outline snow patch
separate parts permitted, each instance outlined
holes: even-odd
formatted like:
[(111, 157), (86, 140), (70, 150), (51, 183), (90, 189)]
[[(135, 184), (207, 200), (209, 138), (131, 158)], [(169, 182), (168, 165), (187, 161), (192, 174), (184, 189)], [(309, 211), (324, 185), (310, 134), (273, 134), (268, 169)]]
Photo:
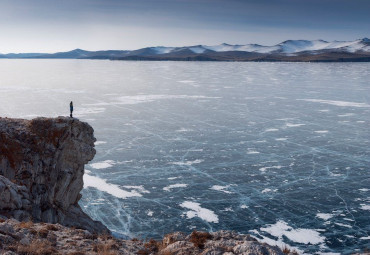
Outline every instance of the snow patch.
[(83, 177), (84, 184), (84, 188), (92, 187), (104, 192), (105, 192), (118, 198), (125, 199), (131, 197), (141, 197), (142, 195), (136, 190), (127, 191), (120, 188), (120, 186), (113, 184), (107, 183), (107, 181), (98, 177), (90, 175), (85, 173)]
[(163, 188), (163, 190), (168, 192), (172, 190), (170, 189), (179, 188), (186, 187), (189, 185), (187, 184), (174, 184), (170, 185), (166, 187)]
[(111, 167), (116, 164), (116, 162), (112, 160), (106, 160), (104, 161), (98, 162), (90, 164), (88, 165), (91, 167), (95, 169), (103, 169)]
[(223, 192), (228, 194), (232, 194), (233, 192), (226, 190), (227, 189), (232, 185), (220, 186), (222, 185), (213, 185), (210, 189)]
[(316, 217), (324, 220), (327, 220), (333, 217), (334, 216), (333, 214), (323, 213), (318, 213), (317, 212)]
[(260, 228), (261, 231), (264, 231), (280, 239), (282, 239), (284, 235), (286, 237), (292, 241), (297, 243), (310, 244), (308, 243), (315, 244), (319, 244), (324, 243), (325, 239), (325, 238), (320, 235), (320, 233), (315, 230), (311, 229), (294, 229), (291, 227), (285, 222), (281, 220), (280, 219), (277, 223), (270, 225), (269, 226), (264, 228)]
[(197, 159), (197, 160), (192, 161), (188, 161), (172, 162), (168, 164), (170, 164), (184, 166), (182, 165), (190, 166), (194, 164), (198, 164), (203, 162), (204, 160)]
[(218, 216), (212, 211), (208, 209), (200, 207), (200, 203), (188, 201), (186, 201), (180, 204), (180, 206), (184, 208), (190, 209), (190, 211), (187, 211), (186, 214), (187, 218), (190, 219), (196, 217), (198, 217), (205, 221), (209, 222), (218, 223), (219, 221)]

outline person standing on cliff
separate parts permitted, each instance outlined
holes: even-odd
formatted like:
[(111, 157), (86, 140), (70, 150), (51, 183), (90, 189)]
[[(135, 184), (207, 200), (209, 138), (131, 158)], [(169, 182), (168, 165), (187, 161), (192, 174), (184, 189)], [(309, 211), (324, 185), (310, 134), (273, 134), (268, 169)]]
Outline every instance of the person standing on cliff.
[(73, 109), (73, 103), (71, 100), (70, 105), (70, 116), (72, 119), (73, 115), (72, 117)]

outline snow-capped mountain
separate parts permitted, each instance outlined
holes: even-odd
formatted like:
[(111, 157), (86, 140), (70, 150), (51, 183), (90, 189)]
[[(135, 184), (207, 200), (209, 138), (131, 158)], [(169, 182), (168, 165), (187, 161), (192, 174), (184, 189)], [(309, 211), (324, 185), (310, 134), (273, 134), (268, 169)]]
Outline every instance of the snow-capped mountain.
[(166, 54), (173, 53), (182, 49), (188, 49), (194, 53), (201, 54), (207, 51), (220, 52), (236, 51), (260, 53), (264, 54), (271, 53), (275, 53), (288, 54), (304, 52), (310, 52), (314, 53), (318, 51), (324, 51), (333, 50), (352, 53), (360, 51), (361, 52), (370, 52), (370, 39), (366, 38), (353, 41), (337, 41), (329, 42), (322, 40), (288, 40), (276, 45), (272, 46), (265, 46), (256, 44), (236, 45), (232, 45), (224, 43), (219, 45), (211, 46), (201, 45), (177, 48), (175, 47), (152, 47), (151, 49), (157, 51), (157, 54)]
[(169, 60), (202, 61), (363, 61), (370, 62), (370, 39), (364, 38), (353, 41), (334, 41), (330, 42), (322, 40), (288, 40), (273, 46), (265, 46), (257, 44), (233, 45), (224, 43), (219, 45), (210, 46), (204, 45), (199, 45), (180, 47), (166, 47), (162, 46), (154, 47), (149, 47), (131, 51), (123, 50), (88, 51), (77, 49), (67, 52), (61, 52), (50, 54), (31, 53), (9, 54), (0, 54), (0, 58), (61, 58), (84, 59), (101, 59), (124, 60)]

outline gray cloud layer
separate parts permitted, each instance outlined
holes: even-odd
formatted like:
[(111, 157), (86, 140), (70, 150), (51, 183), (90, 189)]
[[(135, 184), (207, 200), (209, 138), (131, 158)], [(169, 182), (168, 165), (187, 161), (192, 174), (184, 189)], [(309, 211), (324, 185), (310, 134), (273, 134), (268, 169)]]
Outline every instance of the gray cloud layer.
[(351, 40), (369, 35), (370, 16), (368, 12), (370, 8), (370, 1), (366, 0), (72, 0), (2, 0), (0, 4), (0, 28), (2, 32), (0, 52), (40, 51), (45, 52), (67, 50), (78, 47), (91, 50), (104, 49), (132, 49), (156, 45), (177, 46), (197, 44), (216, 44), (224, 42), (233, 43), (253, 43), (274, 44), (287, 39), (304, 39)]

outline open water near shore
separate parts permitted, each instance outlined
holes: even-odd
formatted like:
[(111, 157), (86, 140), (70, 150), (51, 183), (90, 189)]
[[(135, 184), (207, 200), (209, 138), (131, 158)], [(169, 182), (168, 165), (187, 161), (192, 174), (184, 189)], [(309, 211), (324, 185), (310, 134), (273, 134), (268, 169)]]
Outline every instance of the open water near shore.
[(74, 60), (0, 60), (0, 117), (33, 118), (39, 116), (69, 115), (69, 102), (73, 99), (76, 117), (91, 124), (95, 130), (97, 155), (93, 161), (86, 165), (85, 186), (80, 204), (89, 215), (107, 225), (112, 231), (129, 237), (158, 238), (169, 232), (178, 231), (190, 232), (194, 229), (212, 231), (224, 229), (251, 234), (263, 241), (281, 246), (286, 244), (306, 253), (329, 254), (350, 253), (370, 246), (370, 63), (228, 63), (206, 62), (141, 62)]

